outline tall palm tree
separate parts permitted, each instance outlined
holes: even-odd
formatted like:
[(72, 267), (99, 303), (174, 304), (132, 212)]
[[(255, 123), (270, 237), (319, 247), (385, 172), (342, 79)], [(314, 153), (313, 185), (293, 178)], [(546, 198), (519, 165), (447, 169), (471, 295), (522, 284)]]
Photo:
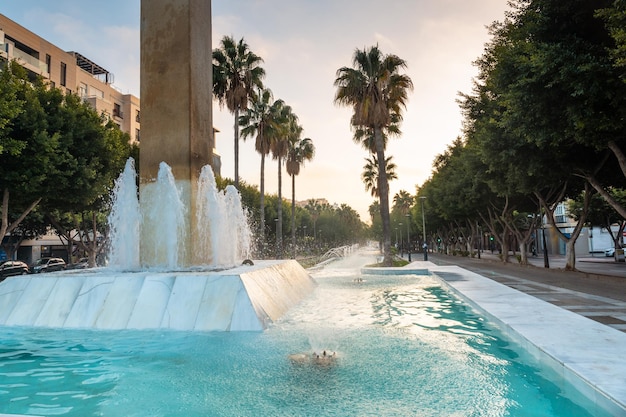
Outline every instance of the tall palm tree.
[(254, 88), (263, 88), (262, 79), (265, 75), (265, 71), (260, 65), (264, 60), (252, 52), (243, 38), (237, 43), (231, 36), (224, 36), (220, 42), (220, 47), (213, 51), (213, 92), (222, 108), (225, 104), (234, 117), (234, 146), (235, 168), (235, 186), (239, 188), (239, 115), (241, 111), (245, 111)]
[(411, 207), (415, 201), (414, 197), (410, 195), (406, 190), (401, 190), (395, 194), (393, 198), (394, 208), (399, 211), (402, 216), (406, 216), (409, 212)]
[[(380, 167), (375, 155), (369, 158), (365, 158), (366, 162), (362, 175), (362, 179), (365, 185), (366, 190), (369, 191), (372, 197), (380, 197), (379, 190), (379, 176), (378, 171)], [(391, 156), (387, 158), (385, 165), (387, 181), (397, 179), (396, 164), (391, 161), (393, 157)]]
[(310, 214), (313, 221), (313, 239), (317, 239), (316, 223), (319, 218), (322, 211), (322, 206), (317, 199), (309, 199), (305, 207), (305, 208)]
[(385, 128), (390, 133), (396, 133), (389, 130), (393, 126), (397, 126), (402, 119), (402, 110), (406, 105), (408, 93), (413, 87), (410, 77), (398, 72), (406, 66), (406, 62), (395, 55), (383, 55), (376, 45), (366, 50), (356, 50), (353, 56), (353, 68), (343, 67), (337, 71), (337, 77), (334, 84), (337, 88), (335, 102), (340, 105), (353, 107), (353, 114), (351, 118), (351, 124), (355, 129), (362, 128), (371, 129), (374, 135), (374, 142), (378, 166), (378, 189), (383, 230), (383, 264), (390, 267), (392, 263), (388, 181), (386, 176), (385, 139)]
[(302, 131), (303, 131), (302, 127), (296, 124), (289, 139), (289, 148), (287, 156), (286, 165), (287, 173), (291, 176), (292, 184), (291, 224), (292, 234), (292, 258), (295, 259), (296, 253), (295, 207), (295, 177), (299, 175), (300, 169), (304, 162), (312, 160), (315, 153), (315, 148), (310, 138), (301, 139)]
[(284, 104), (282, 100), (278, 100), (274, 101), (271, 90), (267, 89), (259, 89), (258, 92), (251, 94), (249, 101), (249, 106), (239, 120), (239, 124), (243, 127), (241, 133), (244, 140), (249, 137), (255, 137), (255, 149), (261, 156), (260, 179), (260, 226), (259, 234), (261, 245), (265, 246), (265, 208), (264, 179), (265, 157), (271, 152), (271, 144), (280, 133), (279, 122), (280, 110)]
[(279, 131), (276, 138), (272, 142), (270, 146), (273, 159), (277, 160), (278, 172), (278, 186), (276, 240), (277, 259), (282, 259), (283, 255), (282, 223), (282, 162), (288, 153), (289, 147), (289, 138), (292, 133), (291, 131), (297, 126), (297, 117), (292, 111), (291, 107), (283, 104), (278, 110), (277, 121)]

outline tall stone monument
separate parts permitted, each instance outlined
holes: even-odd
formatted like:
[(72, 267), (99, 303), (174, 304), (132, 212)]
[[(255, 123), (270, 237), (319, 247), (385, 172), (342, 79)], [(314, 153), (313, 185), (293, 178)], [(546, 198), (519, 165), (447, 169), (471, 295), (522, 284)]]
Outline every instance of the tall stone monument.
[[(211, 163), (214, 140), (212, 126), (212, 75), (211, 0), (141, 0), (141, 121), (142, 127), (140, 149), (140, 196), (142, 207), (159, 204), (159, 196), (152, 190), (161, 162), (167, 163), (171, 168), (178, 187), (182, 192), (182, 200), (188, 211), (184, 234), (187, 238), (178, 255), (182, 265), (198, 264), (204, 262), (193, 257), (193, 248), (196, 240), (195, 231), (196, 184), (202, 167)], [(153, 241), (159, 229), (158, 224), (143, 224), (141, 236), (141, 242)], [(158, 265), (158, 259), (149, 259), (158, 255), (145, 251), (141, 248), (141, 264)]]

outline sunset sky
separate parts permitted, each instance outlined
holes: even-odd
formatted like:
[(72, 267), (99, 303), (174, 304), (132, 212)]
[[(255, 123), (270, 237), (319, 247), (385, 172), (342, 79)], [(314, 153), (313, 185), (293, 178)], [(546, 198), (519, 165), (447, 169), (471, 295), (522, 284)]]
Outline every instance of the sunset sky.
[[(412, 78), (415, 89), (410, 95), (401, 130), (403, 134), (389, 142), (387, 153), (397, 165), (398, 179), (390, 183), (390, 201), (400, 189), (411, 193), (430, 176), (433, 159), (461, 134), (462, 116), (456, 100), (459, 92), (470, 93), (477, 70), (471, 63), (480, 56), (489, 37), (487, 26), (496, 20), (503, 20), (508, 0), (391, 0), (387, 2), (366, 0), (214, 0), (212, 4), (213, 48), (225, 34), (245, 39), (252, 51), (263, 58), (267, 76), (264, 82), (273, 93), (292, 107), (304, 129), (304, 136), (312, 139), (316, 147), (316, 158), (304, 166), (296, 180), (296, 199), (325, 198), (331, 203), (347, 204), (359, 212), (363, 221), (370, 222), (367, 210), (373, 199), (365, 189), (360, 177), (367, 153), (353, 141), (349, 123), (351, 110), (334, 105), (336, 70), (343, 66), (351, 66), (354, 51), (376, 45), (386, 54), (394, 54), (408, 62), (406, 73)], [(115, 87), (124, 92), (139, 96), (139, 50), (140, 0), (111, 0), (107, 2), (87, 0), (0, 0), (0, 13), (67, 51), (77, 51), (115, 74)], [(214, 103), (214, 124), (220, 131), (217, 137), (217, 148), (222, 158), (222, 176), (234, 178), (233, 135), (233, 116)], [(253, 140), (240, 143), (240, 176), (249, 184), (259, 185), (260, 156), (255, 153)], [(266, 193), (277, 193), (277, 162), (269, 161), (266, 165)], [(283, 196), (291, 196), (290, 181), (283, 170)]]

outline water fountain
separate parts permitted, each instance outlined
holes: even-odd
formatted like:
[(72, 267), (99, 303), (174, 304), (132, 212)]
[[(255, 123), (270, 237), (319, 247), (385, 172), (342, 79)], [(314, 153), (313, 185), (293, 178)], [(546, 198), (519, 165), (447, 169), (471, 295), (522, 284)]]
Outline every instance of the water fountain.
[[(158, 204), (143, 208), (138, 201), (133, 160), (130, 159), (116, 184), (113, 208), (110, 216), (112, 245), (110, 268), (74, 271), (8, 279), (0, 284), (0, 325), (69, 328), (126, 329), (166, 329), (208, 331), (262, 330), (310, 293), (315, 283), (296, 261), (255, 261), (253, 265), (240, 265), (247, 256), (250, 237), (245, 215), (236, 189), (229, 187), (223, 192), (218, 192), (212, 170), (209, 166), (202, 170), (197, 188), (197, 208), (190, 210), (181, 203), (179, 190), (167, 164), (162, 163), (153, 190), (160, 199)], [(187, 221), (185, 214), (189, 211), (195, 212), (198, 239), (193, 251), (195, 258), (205, 261), (193, 266), (184, 266), (179, 257), (180, 249), (186, 242), (183, 232)], [(140, 245), (141, 228), (159, 223), (154, 240)], [(161, 260), (152, 264), (143, 264), (140, 259), (140, 246), (149, 258)]]
[(263, 330), (312, 291), (315, 282), (296, 261), (267, 260), (241, 266), (249, 236), (237, 190), (231, 187), (223, 193), (217, 192), (211, 167), (213, 143), (211, 107), (211, 2), (204, 0), (152, 0), (141, 4), (141, 69), (142, 129), (140, 187), (138, 200), (133, 162), (129, 161), (116, 186), (116, 203), (110, 219), (114, 222), (111, 269), (6, 279), (0, 286), (0, 326), (25, 326), (63, 328), (131, 329), (163, 329), (213, 331)]

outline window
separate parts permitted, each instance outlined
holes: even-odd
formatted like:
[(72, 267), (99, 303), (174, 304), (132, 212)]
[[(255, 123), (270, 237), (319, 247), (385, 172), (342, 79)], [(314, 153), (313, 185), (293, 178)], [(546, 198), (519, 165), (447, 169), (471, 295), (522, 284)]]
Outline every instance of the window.
[(67, 68), (66, 64), (62, 62), (60, 67), (61, 71), (60, 78), (60, 85), (62, 86), (66, 86)]
[(556, 223), (565, 223), (567, 222), (565, 206), (561, 203), (556, 207), (554, 215)]
[(136, 110), (136, 114), (135, 121), (139, 123), (140, 121), (140, 110)]
[(49, 74), (51, 70), (51, 56), (48, 54), (46, 54), (46, 72)]
[(123, 117), (120, 104), (116, 103), (114, 103), (113, 112), (113, 116), (116, 117), (123, 118)]
[(91, 95), (96, 97), (100, 99), (103, 99), (104, 97), (104, 92), (92, 86), (89, 86)]
[(138, 142), (140, 142), (140, 129), (135, 129), (135, 140)]
[(78, 93), (80, 97), (84, 97), (87, 96), (87, 85), (84, 83), (80, 82), (78, 88)]

